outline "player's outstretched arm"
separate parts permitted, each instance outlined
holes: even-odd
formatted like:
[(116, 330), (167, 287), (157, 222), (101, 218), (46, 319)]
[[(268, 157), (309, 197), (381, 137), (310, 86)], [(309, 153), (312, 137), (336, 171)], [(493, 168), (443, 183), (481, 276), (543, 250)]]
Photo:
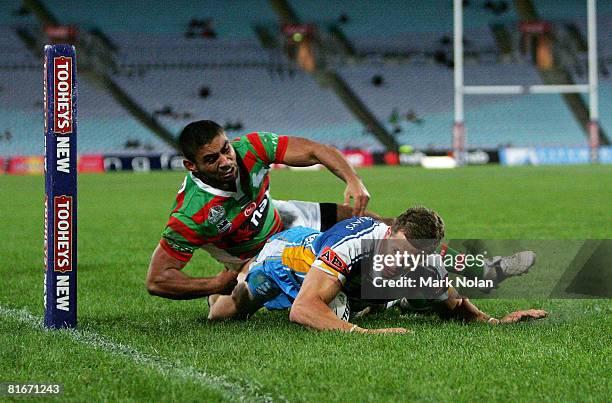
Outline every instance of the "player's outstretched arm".
[(290, 321), (318, 330), (338, 330), (346, 332), (373, 333), (407, 333), (408, 329), (400, 328), (374, 329), (365, 329), (339, 319), (333, 312), (328, 305), (338, 293), (340, 291), (341, 285), (337, 279), (322, 271), (316, 268), (312, 268), (308, 273), (297, 297), (292, 306), (290, 313)]
[(179, 260), (168, 254), (163, 248), (158, 245), (153, 254), (150, 263), (146, 281), (147, 289), (149, 294), (171, 299), (191, 299), (198, 298), (214, 294), (230, 294), (236, 283), (237, 272), (225, 270), (214, 277), (202, 278), (193, 278), (180, 271), (185, 267), (186, 263)]
[(546, 311), (533, 309), (517, 311), (507, 315), (500, 319), (492, 317), (478, 309), (469, 299), (461, 297), (455, 289), (451, 288), (449, 291), (449, 298), (436, 304), (435, 309), (439, 316), (444, 319), (457, 320), (468, 322), (483, 322), (491, 324), (508, 323), (514, 323), (524, 320), (545, 318), (548, 314)]
[(310, 166), (318, 164), (322, 164), (333, 173), (347, 184), (344, 194), (344, 204), (348, 206), (351, 199), (354, 201), (353, 214), (360, 216), (364, 214), (370, 198), (370, 195), (360, 178), (345, 158), (336, 148), (303, 138), (290, 136), (288, 139), (287, 148), (282, 162), (287, 165), (292, 166)]

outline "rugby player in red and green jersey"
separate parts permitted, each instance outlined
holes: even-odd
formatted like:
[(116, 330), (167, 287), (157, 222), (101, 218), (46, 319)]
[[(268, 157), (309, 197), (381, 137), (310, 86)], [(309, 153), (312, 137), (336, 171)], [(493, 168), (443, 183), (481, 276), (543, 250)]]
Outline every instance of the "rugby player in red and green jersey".
[[(147, 277), (147, 288), (150, 294), (173, 299), (191, 299), (216, 294), (229, 294), (236, 283), (237, 272), (243, 264), (257, 254), (271, 236), (289, 227), (304, 226), (324, 231), (339, 221), (355, 215), (360, 216), (365, 214), (379, 218), (365, 210), (370, 197), (369, 193), (356, 173), (339, 151), (332, 147), (299, 137), (282, 136), (266, 132), (253, 132), (232, 141), (228, 139), (221, 126), (209, 120), (192, 122), (184, 128), (179, 137), (179, 145), (184, 156), (184, 165), (189, 172), (182, 183), (162, 237), (152, 256)], [(344, 204), (273, 200), (269, 193), (269, 169), (274, 162), (294, 166), (311, 166), (320, 163), (346, 183)], [(190, 260), (195, 250), (204, 249), (225, 266), (225, 270), (214, 277), (202, 278), (190, 277), (181, 271)], [(354, 207), (349, 206), (350, 199), (354, 200)]]

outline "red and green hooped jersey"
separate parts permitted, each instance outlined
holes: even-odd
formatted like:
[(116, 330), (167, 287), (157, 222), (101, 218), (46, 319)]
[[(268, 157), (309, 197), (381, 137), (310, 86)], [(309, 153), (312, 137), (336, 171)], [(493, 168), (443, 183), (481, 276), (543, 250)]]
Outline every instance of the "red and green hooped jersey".
[(269, 195), (269, 171), (271, 163), (282, 162), (287, 147), (288, 137), (266, 132), (254, 132), (231, 141), (236, 153), (239, 172), (236, 181), (236, 192), (220, 190), (208, 185), (190, 173), (186, 177), (179, 191), (166, 227), (162, 234), (160, 245), (172, 256), (182, 261), (189, 261), (196, 248), (202, 248), (210, 252), (212, 256), (223, 263), (239, 263), (257, 254), (269, 237), (282, 230), (281, 219)]

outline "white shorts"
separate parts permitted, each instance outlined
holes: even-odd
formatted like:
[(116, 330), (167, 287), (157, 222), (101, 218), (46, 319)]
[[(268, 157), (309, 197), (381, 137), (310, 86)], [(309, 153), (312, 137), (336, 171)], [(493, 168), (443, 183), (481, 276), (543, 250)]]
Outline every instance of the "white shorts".
[(299, 201), (293, 200), (287, 201), (277, 200), (273, 200), (273, 203), (279, 213), (285, 229), (287, 229), (298, 226), (302, 226), (315, 229), (320, 232), (321, 228), (321, 210), (320, 203)]

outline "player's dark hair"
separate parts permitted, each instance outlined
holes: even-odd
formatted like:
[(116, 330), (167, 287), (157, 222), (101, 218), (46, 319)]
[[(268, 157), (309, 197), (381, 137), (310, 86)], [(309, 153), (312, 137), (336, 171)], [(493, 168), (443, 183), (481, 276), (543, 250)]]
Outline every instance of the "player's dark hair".
[(223, 132), (223, 128), (212, 120), (200, 120), (188, 124), (181, 132), (178, 139), (179, 146), (184, 157), (188, 160), (194, 162), (197, 151), (203, 146), (210, 143), (215, 137)]
[(391, 228), (393, 232), (402, 231), (410, 242), (416, 247), (420, 248), (427, 252), (431, 252), (437, 247), (444, 236), (445, 232), (445, 226), (441, 217), (434, 211), (421, 206), (410, 208), (396, 218)]

